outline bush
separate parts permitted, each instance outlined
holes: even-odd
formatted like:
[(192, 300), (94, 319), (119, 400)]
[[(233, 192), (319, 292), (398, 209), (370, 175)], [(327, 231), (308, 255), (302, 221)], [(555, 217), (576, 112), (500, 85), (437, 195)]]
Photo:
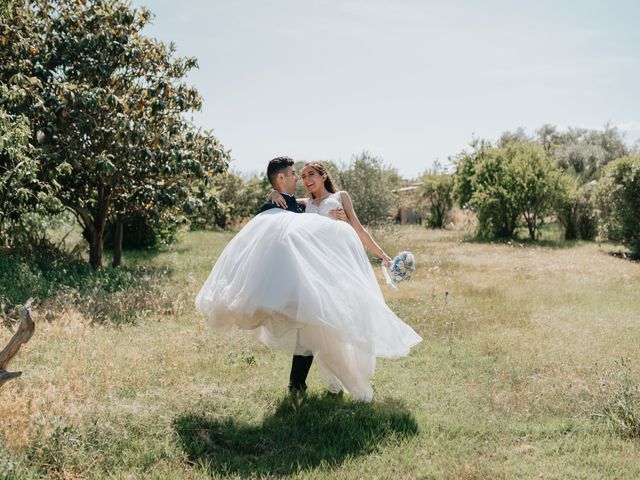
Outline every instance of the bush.
[(340, 188), (348, 192), (353, 200), (354, 209), (360, 221), (364, 224), (372, 224), (381, 222), (386, 220), (392, 212), (397, 195), (394, 191), (401, 185), (402, 180), (396, 170), (385, 165), (381, 159), (364, 152), (353, 158), (350, 164), (338, 171), (336, 180)]
[(200, 205), (188, 215), (192, 229), (202, 229), (214, 227), (225, 228), (243, 221), (256, 215), (267, 198), (267, 194), (272, 188), (266, 177), (252, 176), (248, 178), (244, 178), (238, 174), (230, 172), (213, 177), (209, 186), (202, 185), (199, 193)]
[(599, 221), (599, 228), (602, 235), (609, 240), (623, 244), (630, 249), (633, 258), (640, 258), (640, 155), (633, 155), (624, 157), (611, 163), (606, 167), (602, 178), (598, 185), (596, 193), (596, 199)]
[(443, 228), (447, 216), (453, 205), (453, 197), (452, 195), (454, 183), (452, 175), (444, 173), (434, 173), (425, 174), (421, 179), (422, 184), (419, 188), (419, 210), (427, 212), (427, 225), (431, 228)]
[(492, 147), (488, 143), (482, 142), (475, 145), (475, 152), (462, 155), (457, 161), (454, 188), (456, 197), (461, 206), (470, 206), (475, 212), (479, 220), (478, 233), (479, 237), (500, 238), (508, 238), (513, 236), (516, 229), (519, 212), (512, 193), (514, 189), (514, 180), (507, 166), (508, 160), (503, 151)]
[(513, 237), (520, 219), (523, 219), (531, 239), (535, 239), (539, 228), (546, 214), (550, 212), (561, 190), (560, 181), (560, 172), (554, 167), (542, 148), (538, 145), (531, 143), (520, 143), (513, 141), (498, 149), (485, 142), (475, 143), (475, 152), (462, 154), (456, 165), (455, 194), (462, 207), (468, 205), (476, 212), (479, 222), (479, 232), (480, 237), (499, 238)]
[(562, 188), (561, 193), (558, 198), (558, 203), (556, 207), (558, 219), (564, 228), (564, 236), (565, 240), (573, 240), (577, 239), (588, 240), (594, 240), (597, 234), (597, 218), (594, 205), (594, 195), (596, 182), (590, 182), (583, 185), (579, 185), (577, 176), (562, 175)]
[(142, 268), (95, 269), (85, 262), (70, 257), (66, 254), (51, 248), (42, 250), (31, 250), (28, 257), (14, 252), (0, 251), (0, 269), (3, 273), (0, 283), (0, 298), (5, 310), (11, 310), (22, 304), (30, 297), (35, 297), (37, 301), (63, 310), (70, 307), (75, 308), (94, 322), (114, 324), (131, 323), (142, 316), (164, 299), (158, 291), (161, 287), (160, 277), (165, 274)]

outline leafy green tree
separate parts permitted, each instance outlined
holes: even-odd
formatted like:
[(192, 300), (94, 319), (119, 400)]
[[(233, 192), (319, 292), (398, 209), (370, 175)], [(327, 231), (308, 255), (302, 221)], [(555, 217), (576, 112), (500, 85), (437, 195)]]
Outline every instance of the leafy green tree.
[(33, 193), (29, 185), (35, 178), (37, 167), (29, 158), (27, 154), (28, 148), (28, 139), (30, 135), (27, 119), (23, 117), (16, 119), (0, 109), (0, 235), (6, 244), (6, 226), (9, 221), (18, 219), (24, 206), (30, 202)]
[(196, 201), (192, 179), (212, 176), (226, 169), (228, 154), (210, 133), (198, 131), (187, 119), (186, 113), (201, 108), (201, 99), (197, 91), (184, 83), (185, 74), (197, 65), (194, 58), (175, 58), (175, 49), (140, 33), (151, 17), (147, 9), (131, 9), (128, 3), (116, 0), (92, 0), (84, 2), (33, 0), (16, 1), (12, 8), (12, 19), (0, 24), (0, 41), (4, 46), (0, 52), (0, 83), (8, 85), (34, 78), (38, 81), (38, 97), (29, 95), (6, 102), (3, 106), (12, 114), (22, 114), (29, 118), (38, 148), (33, 157), (41, 163), (43, 179), (61, 186), (57, 191), (57, 198), (74, 213), (90, 239), (90, 263), (94, 266), (102, 266), (105, 225), (114, 215), (119, 223), (129, 214), (156, 211), (176, 213)]
[(395, 169), (385, 165), (382, 159), (371, 155), (367, 151), (353, 157), (350, 163), (338, 171), (336, 181), (341, 188), (349, 192), (354, 204), (354, 208), (361, 222), (365, 224), (370, 224), (386, 220), (393, 209), (397, 195), (394, 191), (402, 184), (402, 179)]
[(272, 188), (265, 175), (260, 177), (254, 175), (245, 179), (239, 174), (230, 172), (225, 175), (222, 175), (215, 178), (212, 183), (219, 200), (225, 204), (227, 212), (227, 219), (224, 225), (218, 226), (225, 226), (229, 223), (236, 223), (256, 215), (265, 201)]
[(508, 238), (513, 236), (522, 217), (531, 239), (535, 239), (541, 221), (556, 203), (556, 198), (560, 191), (560, 173), (553, 165), (540, 146), (530, 143), (523, 143), (516, 140), (507, 142), (500, 148), (490, 146), (487, 142), (474, 142), (474, 152), (461, 154), (457, 159), (454, 189), (456, 198), (461, 205), (468, 205), (476, 212), (479, 222), (479, 235), (487, 237)]
[(13, 4), (12, 0), (0, 0), (0, 17), (4, 17), (9, 15), (11, 5)]
[(520, 212), (514, 196), (515, 183), (516, 179), (513, 176), (513, 172), (509, 167), (509, 160), (504, 151), (497, 149), (491, 149), (486, 157), (476, 166), (474, 178), (474, 189), (470, 204), (477, 213), (479, 222), (479, 235), (485, 237), (509, 238), (514, 236)]
[(547, 154), (565, 173), (563, 184), (563, 195), (558, 204), (558, 217), (565, 229), (565, 239), (583, 238), (591, 240), (595, 238), (597, 226), (596, 216), (592, 196), (593, 190), (589, 185), (607, 164), (629, 153), (629, 149), (619, 131), (614, 127), (607, 125), (601, 130), (578, 128), (570, 128), (564, 132), (558, 131), (556, 127), (551, 125), (544, 125), (536, 132), (537, 142), (541, 144)]
[(594, 206), (594, 193), (596, 184), (595, 180), (582, 185), (577, 176), (565, 174), (561, 178), (561, 184), (560, 193), (557, 200), (556, 210), (559, 222), (563, 225), (565, 232), (563, 237), (567, 240), (573, 240), (577, 239), (590, 240), (594, 240), (597, 234), (597, 218)]
[(200, 194), (201, 204), (190, 216), (191, 227), (195, 229), (208, 228), (214, 226), (220, 228), (226, 228), (233, 224), (237, 224), (257, 214), (272, 188), (266, 176), (256, 176), (244, 177), (240, 174), (230, 171), (212, 179), (209, 185), (202, 185)]
[(508, 238), (514, 235), (518, 222), (519, 212), (513, 193), (515, 181), (508, 167), (509, 161), (503, 149), (493, 148), (489, 142), (482, 140), (474, 140), (471, 145), (473, 149), (471, 152), (464, 152), (456, 159), (456, 170), (454, 184), (454, 195), (461, 207), (468, 207), (475, 211), (479, 221), (478, 234), (482, 237)]
[(6, 247), (18, 240), (23, 241), (29, 236), (24, 224), (25, 215), (29, 212), (45, 213), (60, 210), (60, 204), (52, 197), (53, 186), (40, 181), (38, 177), (40, 166), (38, 162), (31, 157), (32, 149), (29, 143), (29, 139), (31, 135), (27, 119), (22, 116), (12, 116), (0, 108), (0, 240)]
[(617, 160), (608, 165), (597, 187), (596, 198), (600, 222), (600, 228), (603, 236), (612, 241), (621, 243), (629, 248), (633, 257), (640, 258), (640, 155), (630, 155)]
[(512, 143), (507, 146), (507, 156), (510, 160), (509, 167), (513, 184), (513, 190), (514, 200), (524, 219), (530, 238), (535, 241), (539, 226), (547, 214), (551, 213), (561, 192), (561, 172), (555, 167), (539, 145), (531, 143)]
[(423, 175), (421, 179), (421, 184), (418, 191), (419, 210), (427, 212), (427, 223), (430, 228), (443, 228), (448, 214), (453, 206), (453, 197), (454, 179), (453, 175), (447, 173), (436, 169)]

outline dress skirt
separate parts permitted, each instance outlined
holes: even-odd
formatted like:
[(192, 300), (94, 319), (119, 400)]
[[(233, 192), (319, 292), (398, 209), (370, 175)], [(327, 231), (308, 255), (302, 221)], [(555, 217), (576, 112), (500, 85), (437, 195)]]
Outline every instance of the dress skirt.
[(373, 393), (368, 379), (374, 373), (376, 357), (396, 358), (408, 355), (411, 347), (420, 342), (422, 338), (393, 313), (386, 304), (372, 268), (358, 235), (349, 224), (315, 214), (300, 214), (272, 208), (256, 216), (227, 244), (196, 298), (196, 309), (207, 317), (209, 325), (216, 328), (235, 327), (252, 331), (259, 341), (270, 347), (294, 354), (314, 356), (316, 365), (329, 390), (335, 392), (343, 390), (362, 400), (369, 401)]

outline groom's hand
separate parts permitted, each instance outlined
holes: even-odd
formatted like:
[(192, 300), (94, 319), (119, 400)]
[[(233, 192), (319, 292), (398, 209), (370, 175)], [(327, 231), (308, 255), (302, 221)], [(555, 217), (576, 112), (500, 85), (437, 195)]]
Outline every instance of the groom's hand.
[(349, 221), (344, 210), (345, 209), (339, 208), (338, 209), (334, 209), (329, 211), (329, 215), (333, 218), (337, 220), (339, 220), (347, 222)]

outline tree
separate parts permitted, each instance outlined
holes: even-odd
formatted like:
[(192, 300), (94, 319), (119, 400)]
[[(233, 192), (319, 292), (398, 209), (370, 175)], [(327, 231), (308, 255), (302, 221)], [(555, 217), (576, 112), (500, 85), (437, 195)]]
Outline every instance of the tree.
[(456, 170), (454, 184), (455, 196), (461, 206), (467, 206), (475, 211), (479, 221), (478, 234), (482, 237), (509, 238), (514, 235), (518, 223), (519, 211), (513, 193), (515, 181), (508, 167), (509, 160), (504, 150), (493, 147), (489, 142), (482, 140), (475, 140), (472, 144), (473, 152), (463, 152), (456, 161)]
[(593, 194), (597, 183), (595, 180), (585, 184), (581, 184), (576, 176), (565, 174), (561, 178), (561, 182), (560, 193), (557, 200), (556, 210), (559, 222), (562, 224), (565, 230), (564, 236), (565, 240), (573, 240), (577, 239), (590, 240), (594, 240), (597, 234), (597, 219), (595, 210), (593, 204)]
[(421, 179), (422, 184), (418, 187), (420, 207), (428, 212), (427, 221), (428, 226), (432, 228), (443, 228), (447, 216), (453, 205), (453, 197), (454, 179), (452, 175), (436, 169), (423, 175)]
[(488, 237), (507, 238), (514, 236), (520, 217), (524, 220), (531, 239), (535, 239), (540, 222), (556, 203), (556, 198), (560, 189), (560, 173), (545, 154), (543, 148), (533, 143), (524, 143), (515, 140), (504, 143), (502, 148), (493, 147), (486, 141), (473, 142), (474, 152), (461, 154), (456, 162), (455, 195), (461, 205), (469, 205), (477, 214), (479, 222), (479, 235)]
[(384, 164), (382, 159), (373, 156), (367, 152), (362, 152), (361, 154), (354, 156), (349, 164), (338, 171), (337, 182), (341, 188), (349, 192), (354, 204), (354, 208), (361, 222), (365, 224), (370, 224), (382, 221), (389, 217), (397, 195), (393, 191), (401, 185), (402, 180), (396, 170)]
[[(23, 116), (12, 116), (0, 108), (0, 242), (7, 246), (26, 235), (22, 223), (26, 212), (49, 212), (59, 210), (60, 206), (52, 195), (55, 186), (39, 181), (40, 165), (31, 155), (33, 149), (29, 143), (29, 138), (31, 134), (27, 118)], [(4, 89), (0, 85), (0, 96)]]
[(613, 160), (620, 158), (628, 153), (628, 149), (618, 129), (607, 124), (602, 131), (580, 128), (570, 128), (564, 133), (557, 132), (556, 128), (546, 124), (537, 132), (538, 142), (542, 144), (547, 154), (551, 155), (562, 169), (580, 177), (581, 183), (585, 183), (593, 179), (597, 172)]
[(640, 155), (633, 155), (624, 157), (609, 164), (605, 170), (602, 178), (597, 187), (596, 198), (600, 223), (600, 230), (604, 237), (627, 246), (631, 251), (631, 255), (635, 258), (640, 258)]
[(201, 184), (199, 196), (200, 204), (189, 216), (192, 229), (199, 229), (212, 227), (225, 228), (243, 221), (256, 215), (265, 201), (272, 188), (265, 175), (261, 176), (254, 175), (245, 177), (238, 173), (229, 171), (224, 174), (216, 176), (208, 185)]
[(550, 213), (557, 202), (561, 189), (560, 171), (554, 167), (551, 161), (546, 155), (541, 147), (532, 143), (513, 143), (507, 146), (507, 156), (510, 160), (508, 167), (512, 172), (514, 200), (524, 219), (527, 227), (530, 239), (535, 240), (539, 226), (546, 214)]
[(570, 128), (565, 132), (559, 132), (554, 126), (545, 125), (536, 132), (537, 142), (541, 144), (548, 156), (564, 171), (562, 195), (557, 206), (558, 217), (565, 229), (565, 239), (581, 238), (591, 240), (595, 238), (597, 226), (596, 215), (591, 197), (594, 190), (589, 186), (597, 177), (602, 169), (612, 161), (625, 155), (630, 152), (617, 128), (606, 125), (603, 130), (593, 130), (581, 128)]
[(0, 0), (0, 17), (4, 17), (9, 15), (11, 5), (13, 4), (12, 0)]
[(525, 129), (522, 127), (518, 127), (515, 131), (511, 132), (509, 131), (503, 132), (496, 145), (500, 148), (506, 147), (510, 144), (515, 143), (522, 144), (526, 143), (530, 143), (532, 140), (526, 133)]
[(22, 212), (28, 204), (35, 200), (33, 192), (29, 187), (31, 182), (35, 181), (38, 167), (28, 156), (28, 139), (30, 135), (27, 119), (23, 117), (15, 118), (0, 109), (0, 238), (6, 245), (9, 241), (8, 236), (10, 230), (9, 224), (18, 220)]
[(183, 77), (197, 65), (194, 58), (175, 58), (175, 47), (142, 35), (141, 31), (151, 18), (148, 9), (131, 9), (126, 2), (115, 0), (96, 0), (81, 2), (24, 0), (14, 2), (11, 22), (2, 22), (1, 42), (6, 46), (0, 52), (0, 83), (7, 84), (18, 79), (34, 77), (39, 81), (39, 101), (32, 95), (5, 104), (8, 112), (27, 116), (38, 147), (33, 157), (41, 163), (43, 180), (61, 185), (56, 196), (76, 217), (89, 236), (91, 265), (102, 266), (105, 225), (112, 215), (120, 225), (126, 215), (147, 212), (175, 215), (195, 200), (191, 179), (209, 177), (225, 170), (229, 155), (209, 132), (200, 132), (186, 118), (185, 113), (199, 109), (202, 102), (197, 90), (186, 85)]

